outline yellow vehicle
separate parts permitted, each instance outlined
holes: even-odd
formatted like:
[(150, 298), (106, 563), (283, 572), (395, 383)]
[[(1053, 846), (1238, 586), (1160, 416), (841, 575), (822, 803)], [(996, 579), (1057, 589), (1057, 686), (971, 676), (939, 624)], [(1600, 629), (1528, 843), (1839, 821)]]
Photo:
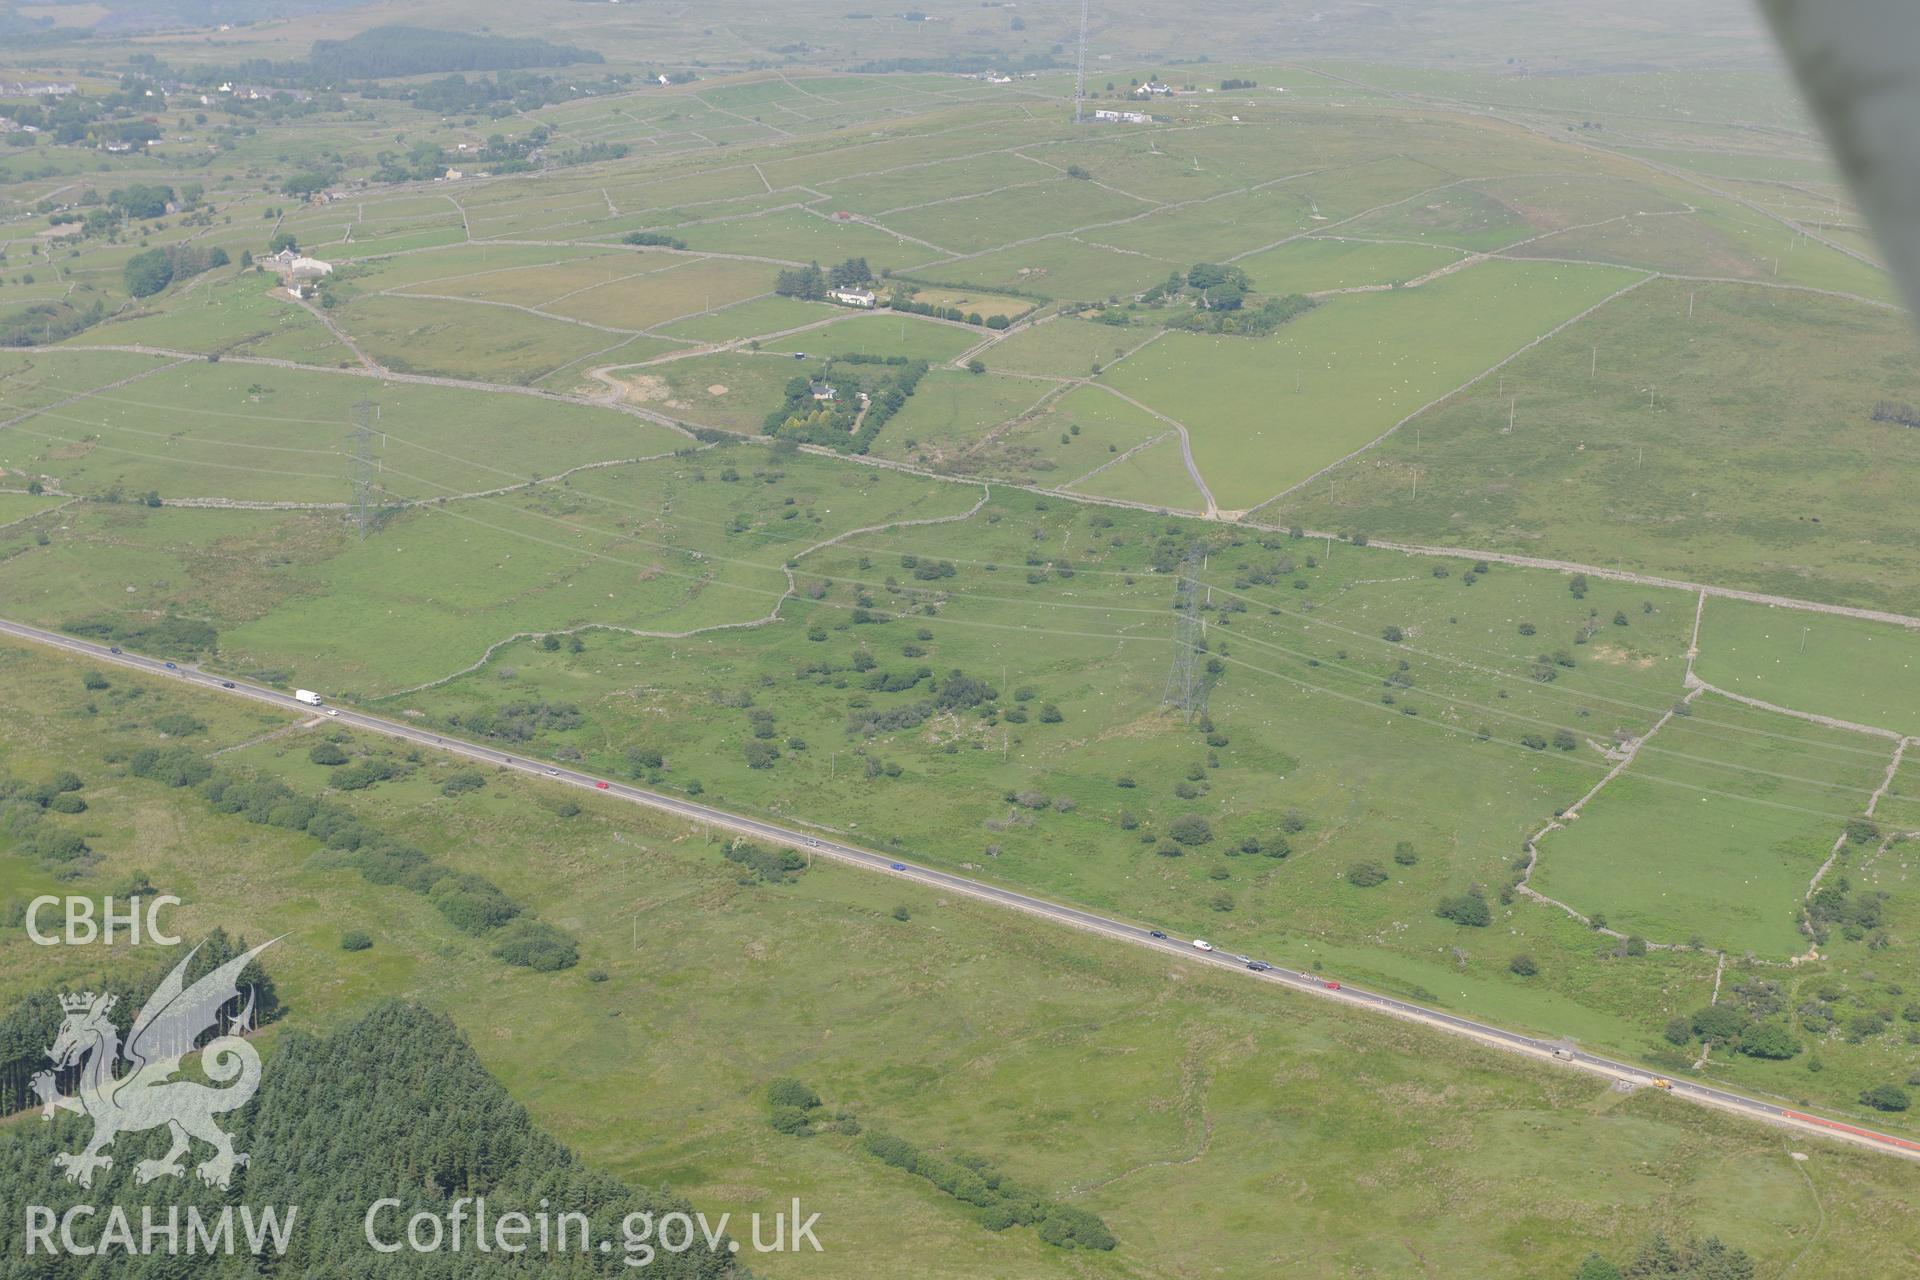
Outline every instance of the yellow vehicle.
[(1671, 1091), (1674, 1087), (1672, 1082), (1665, 1078), (1655, 1077), (1651, 1081), (1652, 1086), (1659, 1089)]

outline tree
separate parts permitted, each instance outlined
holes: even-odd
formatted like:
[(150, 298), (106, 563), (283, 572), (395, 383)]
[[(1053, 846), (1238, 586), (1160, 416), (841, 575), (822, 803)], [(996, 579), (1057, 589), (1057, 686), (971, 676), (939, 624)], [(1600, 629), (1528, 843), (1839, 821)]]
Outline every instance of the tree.
[(1206, 308), (1213, 311), (1227, 311), (1238, 310), (1243, 306), (1247, 290), (1239, 284), (1229, 281), (1214, 286), (1204, 291), (1203, 302)]
[(1691, 1026), (1696, 1035), (1703, 1040), (1724, 1044), (1734, 1043), (1747, 1028), (1749, 1021), (1748, 1014), (1733, 1005), (1710, 1005), (1697, 1011), (1692, 1015)]
[(828, 283), (832, 288), (845, 288), (864, 284), (872, 278), (872, 274), (864, 257), (854, 257), (837, 264), (829, 272)]
[(83, 686), (89, 691), (96, 691), (103, 690), (109, 687), (109, 682), (102, 672), (95, 669), (91, 669), (83, 674)]
[(983, 374), (987, 371), (987, 367), (983, 360), (976, 358), (968, 360), (967, 368), (970, 373), (977, 374)]
[(1674, 1280), (1752, 1280), (1756, 1270), (1752, 1259), (1743, 1251), (1725, 1244), (1715, 1236), (1700, 1240), (1690, 1238), (1677, 1247), (1662, 1234), (1656, 1234), (1653, 1240), (1641, 1248), (1634, 1261), (1622, 1272), (1612, 1273), (1633, 1279), (1670, 1277)]
[(1783, 1024), (1769, 1021), (1754, 1028), (1741, 1039), (1739, 1051), (1749, 1056), (1769, 1060), (1782, 1060), (1794, 1057), (1802, 1047)]
[(108, 204), (131, 219), (149, 219), (163, 217), (167, 211), (167, 205), (174, 200), (174, 192), (170, 187), (162, 185), (133, 184), (125, 188), (116, 189), (108, 193)]
[(1574, 1276), (1574, 1280), (1622, 1280), (1620, 1269), (1598, 1253), (1590, 1253)]
[(166, 288), (173, 278), (173, 265), (165, 251), (160, 249), (151, 249), (131, 257), (123, 267), (123, 283), (129, 294), (137, 298), (148, 297)]
[(774, 290), (777, 294), (807, 300), (820, 300), (826, 295), (826, 277), (816, 262), (808, 267), (778, 272)]
[(1393, 856), (1394, 863), (1404, 866), (1412, 866), (1417, 864), (1418, 856), (1412, 843), (1408, 841), (1401, 841), (1396, 844)]
[(268, 245), (268, 253), (277, 254), (284, 250), (292, 250), (298, 252), (298, 240), (289, 232), (279, 232), (271, 238)]
[(1509, 963), (1510, 971), (1518, 976), (1528, 977), (1538, 974), (1538, 966), (1531, 956), (1521, 952), (1512, 957)]

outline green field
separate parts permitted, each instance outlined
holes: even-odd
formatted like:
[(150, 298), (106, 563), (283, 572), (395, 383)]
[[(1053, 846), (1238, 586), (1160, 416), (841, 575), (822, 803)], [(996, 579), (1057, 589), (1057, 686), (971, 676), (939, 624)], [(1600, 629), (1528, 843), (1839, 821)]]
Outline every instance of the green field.
[(1799, 710), (1890, 730), (1901, 735), (1920, 736), (1920, 637), (1912, 629), (1839, 616), (1780, 609), (1738, 600), (1710, 599), (1703, 613), (1697, 672), (1702, 679), (1731, 692)]
[(1578, 824), (1544, 839), (1536, 885), (1543, 892), (1653, 940), (1674, 943), (1701, 937), (1714, 948), (1781, 959), (1804, 945), (1796, 927), (1796, 902), (1847, 820), (1862, 812), (1892, 753), (1867, 739), (1773, 716), (1710, 695), (1693, 702), (1691, 714), (1675, 719), (1644, 747), (1637, 761), (1581, 814)]
[(1556, 326), (1635, 281), (1624, 271), (1487, 262), (1411, 291), (1336, 299), (1292, 322), (1270, 340), (1171, 334), (1123, 362), (1106, 377), (1117, 387), (1187, 425), (1193, 434), (1196, 461), (1223, 508), (1252, 509), (1389, 430), (1409, 414), (1466, 383)]

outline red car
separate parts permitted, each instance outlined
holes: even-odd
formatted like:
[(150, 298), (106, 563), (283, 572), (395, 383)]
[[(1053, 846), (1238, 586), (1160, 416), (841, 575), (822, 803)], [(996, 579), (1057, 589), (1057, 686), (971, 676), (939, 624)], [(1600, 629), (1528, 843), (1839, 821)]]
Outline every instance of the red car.
[(604, 790), (609, 789), (610, 784), (605, 781), (595, 781), (596, 788)]
[(1341, 989), (1341, 985), (1338, 981), (1330, 980), (1323, 983), (1327, 990), (1337, 990)]

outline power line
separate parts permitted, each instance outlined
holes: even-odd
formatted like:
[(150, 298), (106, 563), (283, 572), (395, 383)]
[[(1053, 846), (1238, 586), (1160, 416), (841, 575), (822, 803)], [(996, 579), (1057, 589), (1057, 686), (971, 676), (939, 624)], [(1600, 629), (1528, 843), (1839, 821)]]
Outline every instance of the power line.
[(1085, 83), (1085, 72), (1089, 11), (1089, 0), (1081, 0), (1076, 78), (1074, 124), (1082, 124), (1084, 119)]
[(1207, 689), (1205, 678), (1199, 668), (1199, 655), (1205, 648), (1205, 621), (1200, 614), (1198, 595), (1199, 577), (1208, 551), (1205, 543), (1197, 540), (1190, 548), (1180, 567), (1174, 603), (1176, 623), (1172, 662), (1162, 700), (1162, 707), (1178, 711), (1189, 725), (1204, 711)]
[(375, 513), (374, 506), (375, 468), (372, 453), (372, 433), (371, 422), (373, 405), (369, 398), (363, 396), (356, 406), (356, 426), (353, 433), (354, 451), (351, 466), (351, 476), (353, 491), (352, 514), (360, 540), (364, 541)]

